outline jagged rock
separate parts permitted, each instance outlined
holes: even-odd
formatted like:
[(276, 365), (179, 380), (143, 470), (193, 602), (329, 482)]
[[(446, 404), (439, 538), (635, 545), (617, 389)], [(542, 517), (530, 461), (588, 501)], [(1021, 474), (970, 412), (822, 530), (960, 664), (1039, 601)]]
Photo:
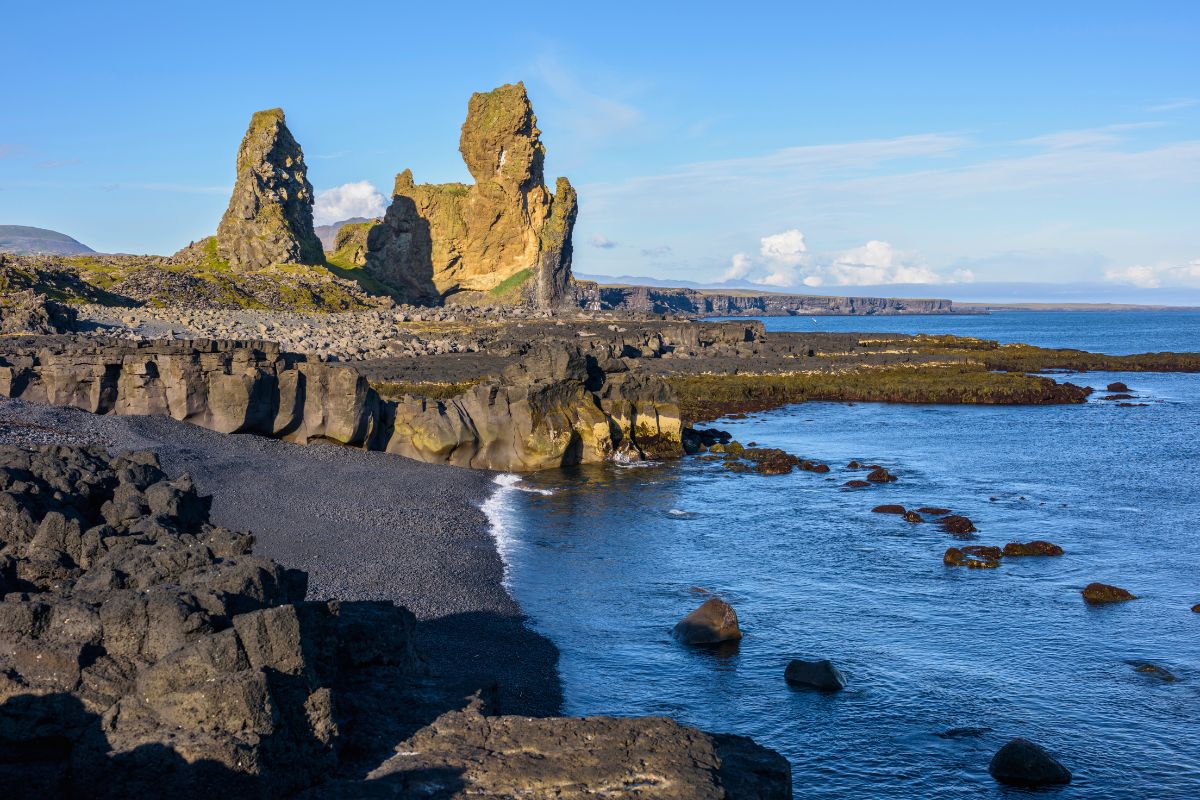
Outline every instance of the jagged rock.
[(1082, 591), (1083, 600), (1090, 604), (1099, 604), (1121, 602), (1137, 599), (1135, 595), (1122, 588), (1097, 582), (1093, 582), (1087, 585)]
[(0, 334), (51, 334), (69, 331), (78, 317), (75, 309), (52, 300), (32, 289), (0, 295)]
[(976, 532), (977, 530), (972, 521), (968, 518), (962, 515), (955, 515), (951, 514), (943, 517), (937, 523), (945, 532), (961, 536)]
[(686, 644), (700, 645), (717, 644), (723, 642), (740, 640), (742, 636), (735, 611), (729, 604), (719, 598), (713, 597), (707, 600), (699, 607), (688, 614), (673, 627), (673, 637)]
[(1067, 784), (1071, 782), (1072, 777), (1071, 772), (1040, 746), (1024, 738), (1014, 738), (1006, 744), (993, 756), (988, 768), (990, 774), (999, 782), (1012, 785), (1030, 787)]
[(392, 200), (382, 223), (369, 230), (366, 268), (374, 277), (399, 289), (410, 302), (427, 303), (461, 294), (462, 298), (510, 304), (532, 303), (543, 309), (575, 304), (570, 271), (572, 254), (571, 235), (577, 211), (576, 193), (566, 178), (559, 178), (553, 195), (543, 183), (544, 148), (524, 85), (519, 83), (472, 95), (460, 139), (460, 151), (475, 184), (415, 184), (410, 169), (397, 175)]
[(217, 254), (237, 270), (254, 270), (277, 264), (321, 264), (324, 260), (323, 249), (314, 231), (312, 218), (313, 190), (309, 182), (301, 148), (287, 128), (282, 108), (255, 112), (238, 151), (236, 183), (228, 208), (221, 220), (217, 233)]
[(944, 552), (943, 561), (944, 565), (952, 567), (963, 566), (976, 569), (995, 569), (1001, 564), (997, 558), (992, 558), (982, 554), (975, 557), (968, 553), (965, 548), (950, 547)]
[(785, 680), (792, 685), (803, 686), (829, 692), (844, 690), (846, 682), (842, 674), (832, 662), (828, 660), (808, 661), (796, 659), (789, 662), (785, 670)]

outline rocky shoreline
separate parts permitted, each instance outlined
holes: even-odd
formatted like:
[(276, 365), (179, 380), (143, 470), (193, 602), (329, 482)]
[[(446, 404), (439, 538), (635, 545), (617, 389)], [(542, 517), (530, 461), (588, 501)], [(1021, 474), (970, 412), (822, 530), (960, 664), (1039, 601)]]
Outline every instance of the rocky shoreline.
[[(653, 787), (659, 797), (791, 797), (787, 761), (743, 738), (706, 735), (668, 721), (554, 718), (560, 701), (553, 645), (525, 628), (519, 609), (499, 584), (503, 571), (478, 504), (490, 489), (492, 476), (337, 447), (302, 447), (256, 437), (222, 435), (159, 417), (106, 417), (6, 400), (0, 403), (0, 442), (22, 441), (24, 450), (0, 446), (13, 494), (18, 473), (28, 482), (69, 480), (72, 489), (27, 510), (34, 536), (8, 534), (0, 627), (10, 645), (0, 718), (0, 752), (23, 753), (16, 796), (217, 796), (399, 797), (417, 790), (436, 798), (471, 794), (581, 797), (622, 786)], [(194, 595), (228, 584), (199, 623), (155, 628), (155, 650), (118, 656), (125, 629), (104, 625), (106, 604), (123, 602), (120, 585), (96, 580), (141, 546), (167, 553), (194, 534), (244, 551), (251, 540), (207, 523), (251, 525), (255, 556), (219, 557), (214, 568), (195, 561), (166, 560), (164, 579)], [(60, 608), (99, 614), (97, 627), (21, 627), (26, 609)], [(105, 448), (151, 447), (160, 454), (112, 462), (103, 450), (55, 449), (54, 441), (101, 442)], [(87, 526), (100, 501), (115, 534), (85, 535), (79, 552), (69, 531)], [(219, 578), (237, 562), (279, 577), (272, 583)], [(64, 541), (54, 544), (46, 503), (69, 504)], [(109, 694), (95, 697), (81, 686), (104, 664)], [(154, 570), (140, 567), (128, 574), (149, 588), (155, 586)], [(43, 651), (57, 655), (34, 670), (30, 657)], [(234, 647), (234, 662), (221, 661), (219, 645)], [(306, 601), (304, 573), (269, 565), (278, 562), (308, 570)], [(233, 586), (279, 586), (247, 594)], [(174, 478), (182, 468), (193, 474), (195, 484)], [(188, 681), (209, 681), (200, 695)], [(211, 512), (200, 495), (214, 491)], [(323, 661), (328, 648), (346, 655)], [(192, 733), (180, 738), (160, 726)]]

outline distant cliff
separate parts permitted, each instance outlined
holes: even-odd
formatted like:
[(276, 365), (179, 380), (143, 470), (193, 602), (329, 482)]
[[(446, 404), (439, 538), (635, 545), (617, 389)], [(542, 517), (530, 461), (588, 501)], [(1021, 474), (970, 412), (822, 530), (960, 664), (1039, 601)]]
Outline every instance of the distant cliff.
[(577, 296), (582, 307), (598, 310), (636, 311), (654, 313), (679, 313), (703, 316), (787, 316), (797, 314), (881, 315), (904, 314), (940, 314), (957, 312), (951, 301), (946, 299), (918, 299), (770, 294), (727, 294), (684, 288), (661, 288), (642, 286), (603, 286), (589, 282), (577, 282)]

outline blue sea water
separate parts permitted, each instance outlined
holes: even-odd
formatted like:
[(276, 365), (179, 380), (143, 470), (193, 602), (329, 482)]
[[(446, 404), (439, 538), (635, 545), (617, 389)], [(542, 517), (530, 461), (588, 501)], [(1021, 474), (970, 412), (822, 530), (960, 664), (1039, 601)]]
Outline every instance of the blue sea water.
[[(786, 476), (735, 475), (699, 459), (641, 467), (596, 466), (540, 473), (502, 490), (491, 507), (509, 567), (508, 585), (536, 628), (559, 647), (566, 714), (665, 714), (701, 728), (749, 735), (790, 758), (797, 798), (955, 798), (1024, 795), (996, 784), (985, 771), (993, 752), (1012, 736), (1026, 736), (1050, 748), (1076, 775), (1072, 785), (1043, 794), (1059, 798), (1200, 798), (1200, 615), (1188, 610), (1200, 600), (1199, 491), (1200, 375), (1088, 373), (1064, 379), (1100, 388), (1114, 380), (1126, 381), (1146, 407), (1122, 408), (1097, 397), (1082, 406), (1012, 407), (807, 403), (720, 424), (744, 443), (753, 441), (831, 464), (830, 476), (799, 472)], [(818, 329), (949, 332), (1110, 352), (1198, 349), (1197, 315), (1143, 313), (1019, 313), (967, 318), (820, 318)], [(931, 524), (913, 524), (869, 509), (883, 503), (946, 506), (975, 520), (981, 545), (1047, 538), (1067, 550), (1061, 558), (1008, 559), (996, 570), (950, 569), (941, 564), (945, 547), (960, 543)], [(701, 590), (718, 593), (737, 609), (746, 637), (732, 650), (717, 652), (682, 647), (669, 636), (672, 624), (706, 597)], [(789, 658), (831, 658), (848, 678), (847, 690), (831, 696), (787, 687), (782, 675)], [(857, 491), (841, 490), (851, 458), (887, 466), (899, 476), (897, 483)], [(1117, 584), (1140, 596), (1137, 601), (1105, 607), (1087, 607), (1078, 593), (1091, 580)], [(1144, 661), (1174, 672), (1175, 683), (1134, 671)], [(947, 730), (977, 729), (951, 738)], [(769, 327), (797, 320), (766, 320)]]

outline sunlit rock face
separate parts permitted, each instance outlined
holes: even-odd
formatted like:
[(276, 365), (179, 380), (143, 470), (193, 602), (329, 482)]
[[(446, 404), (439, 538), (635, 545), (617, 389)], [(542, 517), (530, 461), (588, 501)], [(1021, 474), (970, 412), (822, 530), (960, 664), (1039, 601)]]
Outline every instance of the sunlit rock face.
[(397, 175), (391, 204), (382, 223), (370, 229), (366, 265), (375, 277), (400, 289), (411, 302), (459, 301), (499, 303), (526, 303), (548, 308), (575, 301), (570, 290), (571, 235), (577, 212), (576, 193), (566, 178), (559, 178), (553, 195), (544, 184), (543, 163), (545, 154), (535, 116), (523, 83), (515, 83), (472, 96), (460, 138), (460, 151), (475, 183), (416, 184), (410, 169)]

